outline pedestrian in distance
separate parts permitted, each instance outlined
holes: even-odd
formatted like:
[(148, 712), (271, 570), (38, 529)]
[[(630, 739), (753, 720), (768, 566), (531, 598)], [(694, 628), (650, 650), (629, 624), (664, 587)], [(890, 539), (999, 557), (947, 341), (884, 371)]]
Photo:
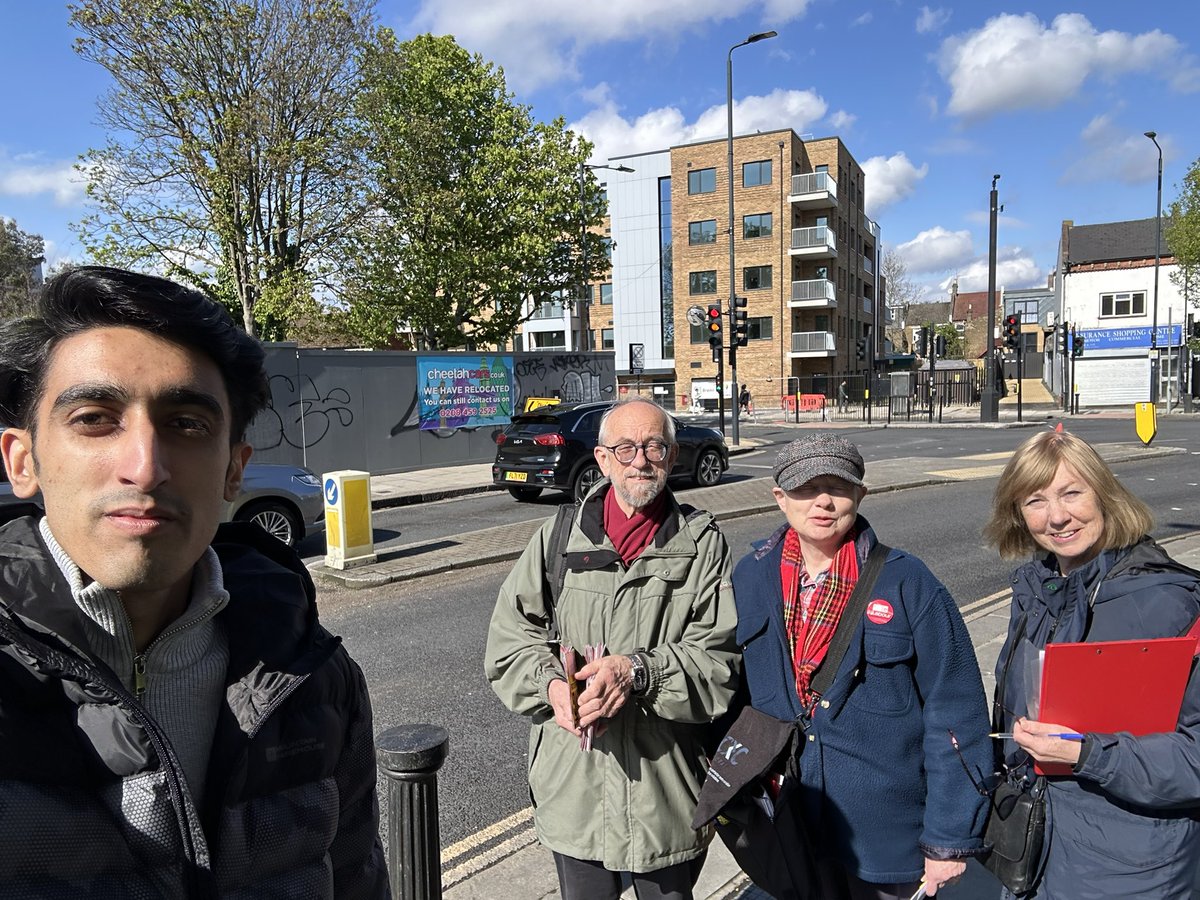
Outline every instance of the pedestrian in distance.
[(297, 555), (248, 522), (218, 527), (224, 504), (238, 495), (251, 448), (244, 437), (248, 424), (270, 399), (262, 347), (207, 296), (162, 279), (104, 267), (84, 267), (61, 273), (45, 286), (32, 316), (7, 323), (0, 335), (0, 450), (15, 496), (42, 502), (19, 510), (0, 528), (0, 802), (9, 839), (0, 844), (0, 882), (9, 896), (51, 898), (106, 897), (182, 898), (235, 897), (382, 898), (390, 894), (380, 840), (370, 705), (362, 673), (338, 641), (318, 623), (313, 583)]
[(839, 413), (847, 412), (849, 404), (848, 387), (847, 382), (844, 378), (839, 384), (837, 397), (838, 409)]
[(742, 413), (749, 415), (751, 403), (751, 394), (747, 385), (743, 384), (739, 397), (739, 405)]
[[(485, 664), (486, 675), (505, 706), (530, 718), (529, 779), (537, 838), (553, 852), (563, 900), (617, 900), (624, 875), (631, 877), (639, 900), (690, 899), (711, 832), (690, 827), (705, 769), (703, 750), (706, 726), (727, 709), (738, 681), (730, 550), (710, 513), (683, 510), (665, 484), (677, 454), (673, 421), (657, 404), (637, 398), (615, 404), (602, 418), (595, 458), (605, 477), (573, 512), (564, 542), (557, 545), (553, 519), (533, 539), (502, 586), (490, 623)], [(599, 647), (607, 652), (576, 672), (581, 691), (573, 702), (565, 648)], [(595, 740), (590, 751), (581, 748), (590, 731)]]
[(1012, 605), (1008, 634), (997, 663), (997, 698), (1003, 697), (1004, 730), (1014, 736), (1002, 744), (1005, 770), (1026, 783), (1034, 781), (1033, 762), (1067, 764), (1070, 774), (1046, 777), (1047, 828), (1041, 875), (1030, 898), (1190, 898), (1200, 856), (1200, 669), (1192, 668), (1175, 730), (1138, 736), (1127, 733), (1083, 733), (1082, 740), (1056, 736), (1078, 732), (1078, 723), (1039, 721), (1031, 715), (1025, 675), (1048, 644), (1178, 637), (1200, 616), (1200, 574), (1175, 562), (1151, 539), (1152, 514), (1087, 443), (1069, 432), (1042, 432), (1024, 442), (1011, 457), (1000, 478), (984, 535), (1006, 559), (1037, 554), (1017, 569), (1012, 580)]
[(799, 721), (805, 728), (797, 767), (802, 788), (787, 795), (799, 805), (812, 845), (823, 900), (908, 900), (923, 883), (930, 897), (963, 874), (967, 859), (982, 855), (986, 803), (962, 769), (987, 770), (992, 761), (982, 680), (970, 637), (952, 596), (920, 560), (901, 550), (885, 549), (881, 570), (855, 621), (848, 619), (849, 643), (823, 696), (812, 690), (863, 572), (879, 540), (858, 507), (867, 493), (864, 462), (857, 446), (834, 434), (818, 433), (788, 443), (775, 461), (773, 495), (787, 521), (737, 563), (733, 578), (748, 703), (782, 721)]

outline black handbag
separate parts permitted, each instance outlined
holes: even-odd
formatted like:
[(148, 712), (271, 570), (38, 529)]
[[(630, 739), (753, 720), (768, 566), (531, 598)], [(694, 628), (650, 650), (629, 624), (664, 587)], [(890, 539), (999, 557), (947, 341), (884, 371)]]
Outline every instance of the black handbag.
[[(798, 795), (800, 789), (799, 758), (805, 742), (800, 721), (783, 721), (748, 706), (743, 709), (713, 755), (692, 823), (697, 829), (712, 821), (728, 850), (754, 884), (778, 900), (820, 900), (812, 848), (801, 814)], [(868, 556), (837, 627), (827, 653), (812, 682), (813, 691), (822, 695), (834, 679), (890, 548), (877, 542)], [(782, 770), (784, 776), (778, 796), (772, 797), (765, 789), (764, 778)]]
[[(984, 837), (985, 845), (990, 845), (990, 851), (983, 863), (1013, 895), (1021, 896), (1033, 890), (1040, 876), (1046, 820), (1046, 779), (1042, 775), (1029, 782), (1024, 777), (1015, 775), (1003, 778), (989, 797), (989, 814)], [(1028, 613), (1023, 613), (1016, 630), (1017, 637), (1010, 646), (996, 694), (993, 710), (993, 731), (1003, 731), (1003, 694), (1008, 672), (1016, 646), (1023, 638)]]

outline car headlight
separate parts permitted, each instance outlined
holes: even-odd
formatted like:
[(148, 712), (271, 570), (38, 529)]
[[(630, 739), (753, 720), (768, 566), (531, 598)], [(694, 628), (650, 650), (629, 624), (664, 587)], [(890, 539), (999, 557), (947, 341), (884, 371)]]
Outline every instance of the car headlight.
[(292, 476), (293, 480), (309, 486), (320, 486), (320, 479), (313, 473), (307, 472), (302, 474)]

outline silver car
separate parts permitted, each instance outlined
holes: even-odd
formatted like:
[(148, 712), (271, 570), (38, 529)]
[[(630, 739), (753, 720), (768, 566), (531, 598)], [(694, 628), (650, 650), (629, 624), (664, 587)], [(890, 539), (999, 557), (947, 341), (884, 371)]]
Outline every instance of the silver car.
[[(324, 519), (324, 500), (319, 478), (308, 469), (299, 466), (250, 462), (244, 473), (242, 494), (228, 505), (224, 520), (252, 521), (289, 546), (293, 546), (308, 534), (322, 527)], [(24, 502), (40, 503), (40, 494), (25, 502), (14, 496), (3, 467), (0, 464), (0, 505)]]

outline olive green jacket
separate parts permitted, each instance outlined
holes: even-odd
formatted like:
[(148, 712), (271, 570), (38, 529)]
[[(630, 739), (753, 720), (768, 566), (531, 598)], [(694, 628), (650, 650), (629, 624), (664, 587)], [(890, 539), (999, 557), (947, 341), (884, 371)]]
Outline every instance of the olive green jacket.
[(647, 653), (649, 688), (622, 708), (588, 752), (581, 751), (578, 738), (555, 724), (547, 693), (549, 682), (564, 675), (555, 650), (548, 645), (549, 591), (544, 573), (553, 518), (534, 537), (503, 585), (491, 620), (485, 665), (487, 677), (506, 707), (532, 718), (528, 764), (537, 835), (547, 848), (578, 859), (600, 861), (610, 871), (648, 872), (697, 857), (712, 835), (689, 826), (706, 770), (703, 746), (709, 724), (727, 709), (739, 680), (730, 551), (712, 516), (704, 511), (687, 520), (672, 496), (668, 518), (644, 552), (626, 568), (603, 530), (603, 501), (610, 484), (603, 482), (589, 494), (578, 513), (567, 544), (567, 573), (556, 610), (563, 641), (581, 653), (585, 645), (603, 642), (609, 654)]

